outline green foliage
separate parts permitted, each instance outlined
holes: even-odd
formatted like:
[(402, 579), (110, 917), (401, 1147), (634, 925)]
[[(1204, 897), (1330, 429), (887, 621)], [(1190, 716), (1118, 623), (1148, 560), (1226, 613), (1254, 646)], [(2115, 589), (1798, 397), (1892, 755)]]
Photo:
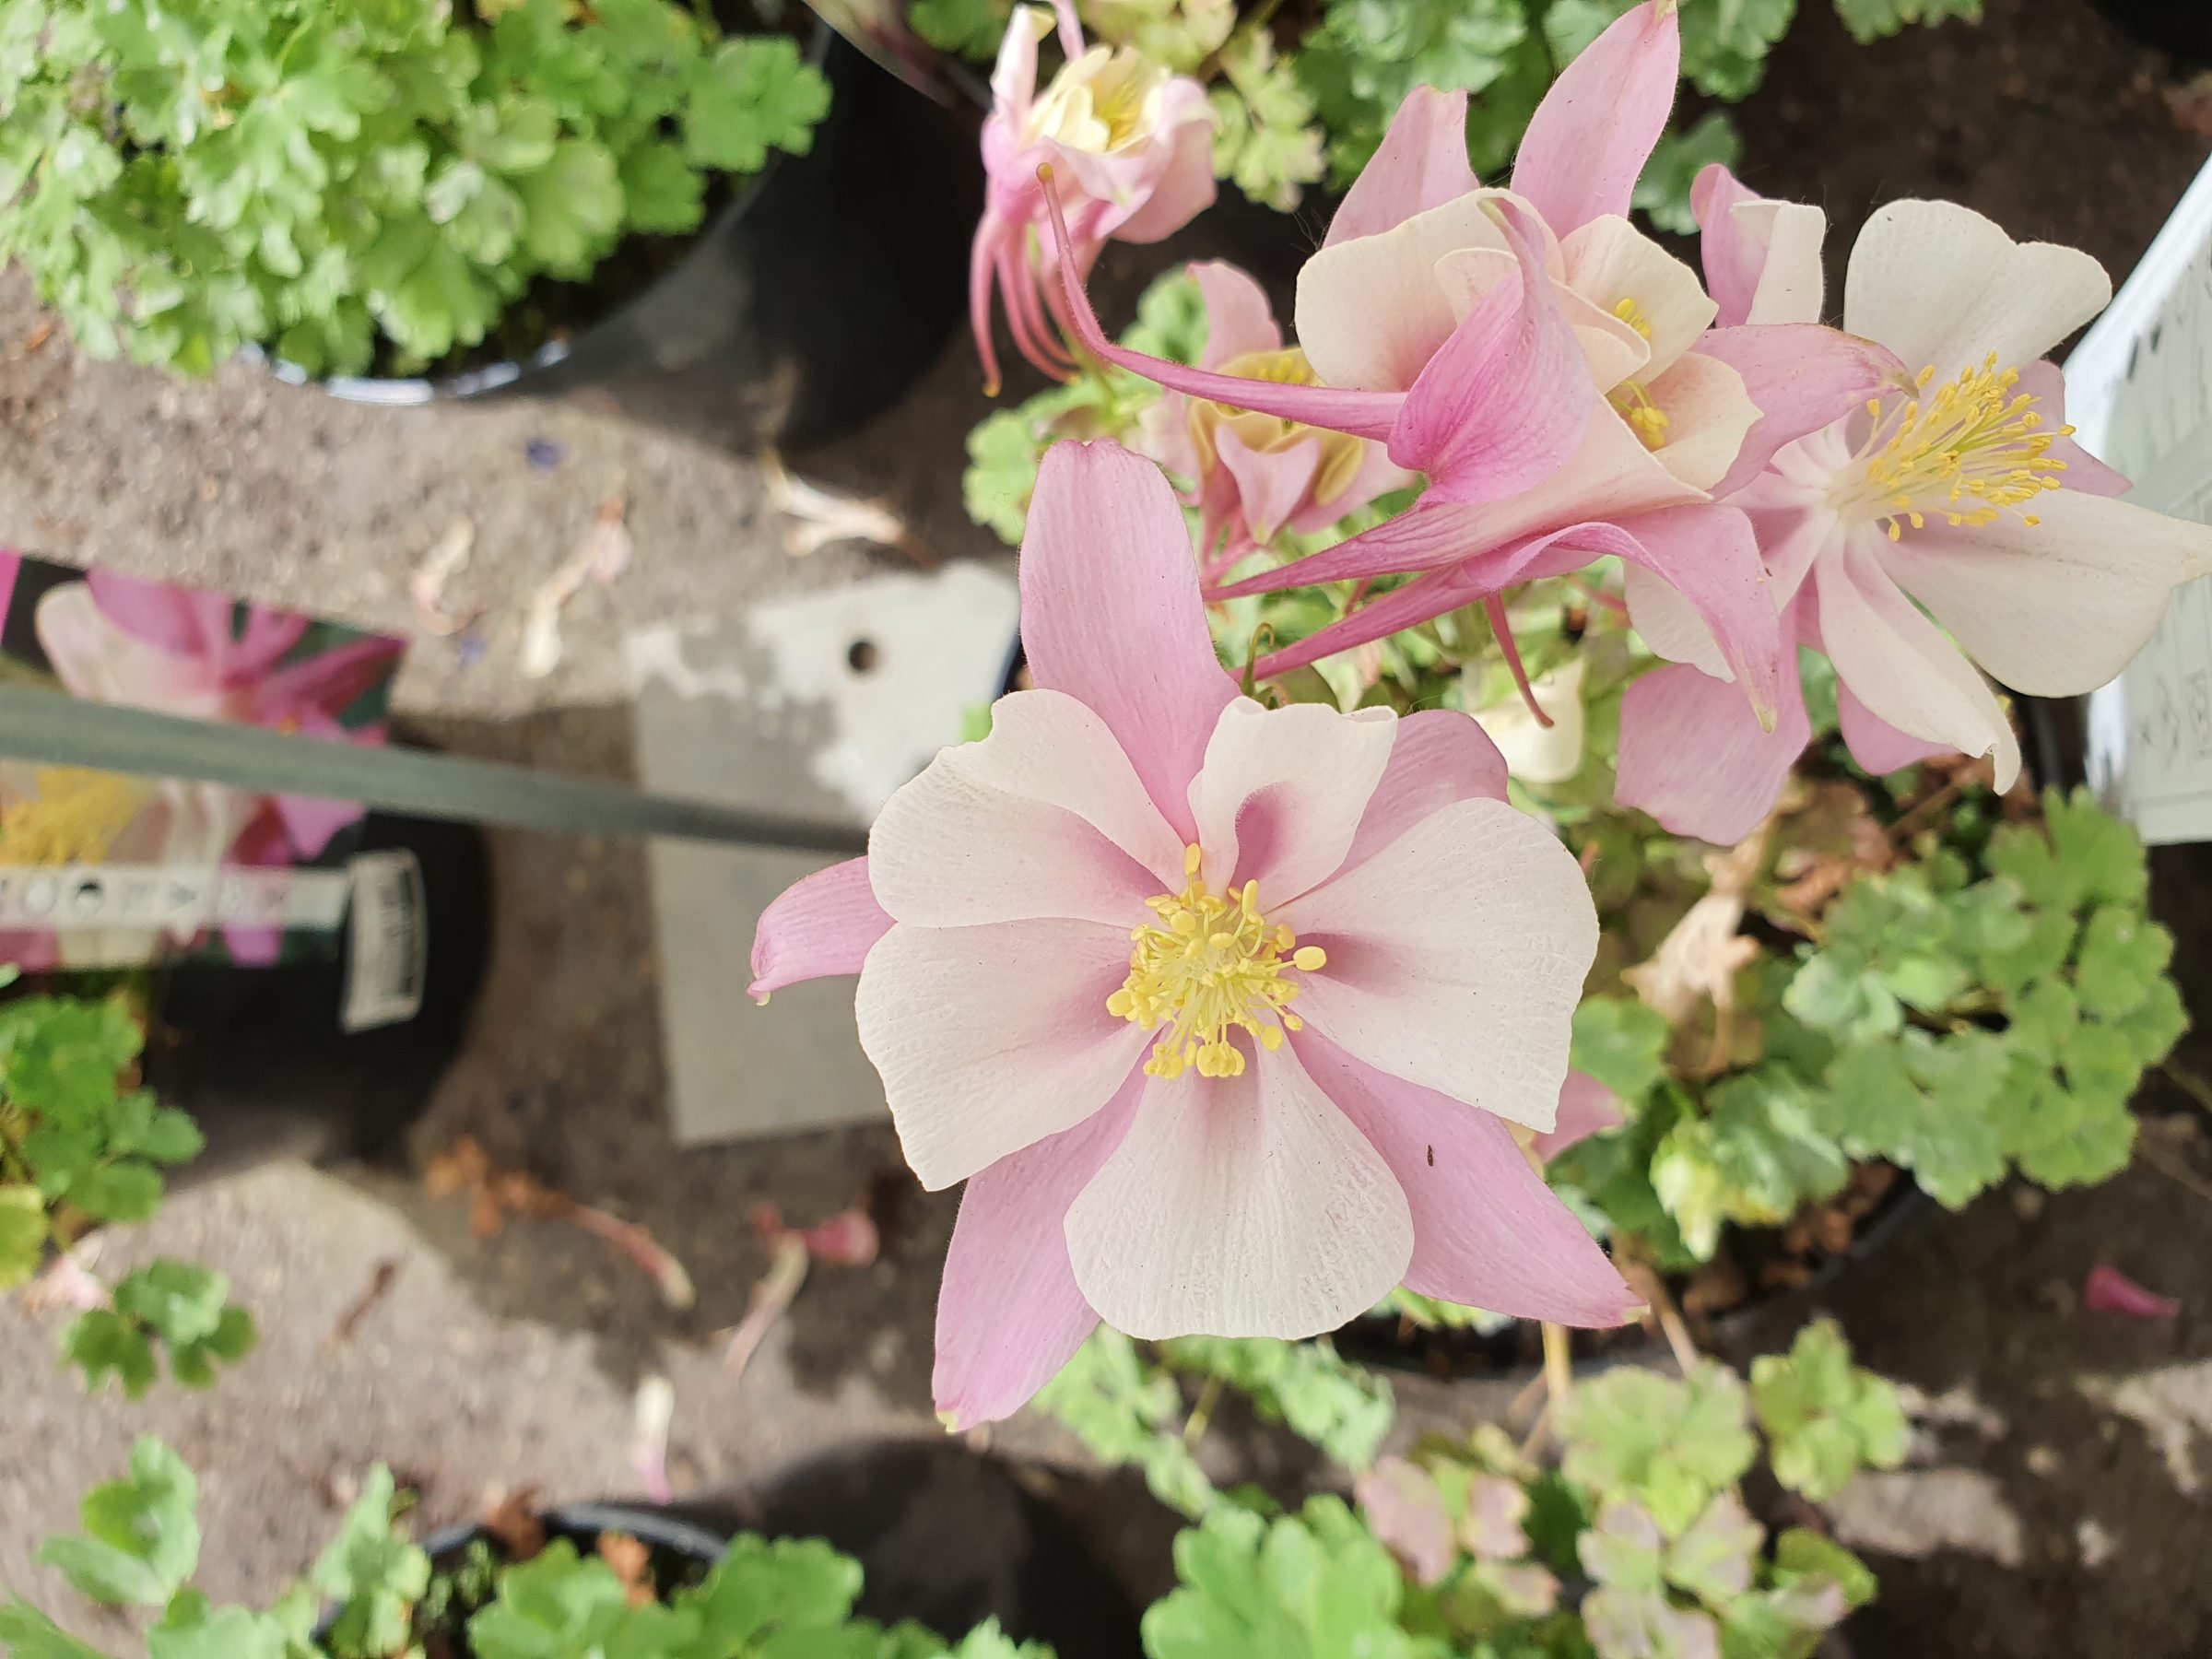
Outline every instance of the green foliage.
[(1264, 1338), (1185, 1337), (1161, 1344), (1162, 1359), (1173, 1370), (1216, 1379), (1249, 1397), (1262, 1419), (1284, 1423), (1337, 1464), (1355, 1470), (1369, 1467), (1394, 1419), (1394, 1403), (1387, 1382), (1342, 1359), (1326, 1341), (1295, 1343)]
[(1788, 1357), (1764, 1356), (1753, 1362), (1750, 1391), (1758, 1418), (1770, 1441), (1775, 1477), (1785, 1486), (1818, 1502), (1835, 1497), (1861, 1467), (1893, 1468), (1902, 1463), (1910, 1441), (1910, 1426), (1897, 1390), (1886, 1380), (1853, 1366), (1840, 1327), (1825, 1319), (1801, 1330)]
[(996, 54), (1013, 10), (1014, 0), (912, 0), (907, 10), (907, 20), (924, 41), (940, 50), (987, 62)]
[(53, 0), (18, 11), (41, 49), (0, 53), (0, 109), (11, 112), (0, 160), (0, 253), (19, 258), (88, 352), (205, 372), (242, 345), (263, 343), (313, 373), (419, 368), (481, 341), (508, 306), (539, 277), (582, 280), (628, 232), (679, 233), (698, 225), (711, 172), (757, 171), (776, 148), (804, 152), (827, 103), (827, 83), (785, 38), (720, 41), (704, 13), (669, 0), (519, 1), (481, 25), (471, 8), (432, 0), (200, 0), (183, 6), (144, 0)]
[(1626, 1103), (1641, 1100), (1665, 1075), (1665, 1056), (1670, 1031), (1665, 1018), (1640, 1001), (1618, 996), (1593, 995), (1580, 1005), (1573, 1015), (1571, 1065), (1608, 1088)]
[(1081, 19), (1094, 39), (1116, 46), (1128, 46), (1181, 75), (1195, 72), (1225, 46), (1237, 21), (1236, 0), (1085, 0), (1078, 8)]
[(1752, 1465), (1757, 1444), (1745, 1423), (1746, 1402), (1742, 1382), (1723, 1366), (1706, 1363), (1681, 1381), (1632, 1368), (1617, 1369), (1576, 1388), (1560, 1409), (1559, 1428), (1566, 1445), (1561, 1469), (1569, 1480), (1586, 1488), (1599, 1500), (1631, 1502), (1650, 1517), (1665, 1538), (1679, 1538), (1718, 1493), (1733, 1486)]
[(1418, 85), (1479, 95), (1471, 135), (1477, 170), (1494, 172), (1509, 157), (1555, 70), (1521, 0), (1324, 0), (1321, 19), (1297, 63), (1327, 132), (1332, 182), (1341, 189), (1365, 166), (1406, 94)]
[(1219, 1499), (1184, 1440), (1182, 1400), (1171, 1374), (1144, 1359), (1130, 1338), (1103, 1325), (1035, 1399), (1034, 1406), (1075, 1433), (1099, 1460), (1109, 1467), (1137, 1466), (1155, 1498), (1187, 1515), (1204, 1515)]
[(390, 1471), (380, 1465), (371, 1471), (359, 1497), (347, 1512), (339, 1533), (314, 1567), (309, 1582), (318, 1595), (338, 1606), (327, 1641), (335, 1659), (371, 1659), (402, 1650), (409, 1638), (413, 1608), (429, 1590), (431, 1570), (429, 1557), (398, 1532), (395, 1486)]
[(194, 1477), (175, 1453), (157, 1441), (143, 1438), (135, 1448), (126, 1477), (93, 1488), (79, 1506), (83, 1536), (49, 1539), (39, 1552), (40, 1561), (60, 1570), (79, 1593), (103, 1605), (164, 1606), (197, 1568), (201, 1538), (194, 1512), (198, 1490)]
[(63, 1358), (83, 1371), (87, 1387), (95, 1392), (112, 1376), (129, 1399), (139, 1399), (158, 1377), (157, 1347), (167, 1352), (171, 1375), (186, 1387), (203, 1389), (212, 1386), (218, 1363), (235, 1363), (251, 1353), (258, 1336), (250, 1312), (228, 1302), (229, 1282), (225, 1276), (190, 1264), (163, 1260), (131, 1274), (113, 1288), (111, 1307), (84, 1312), (63, 1335)]
[(1983, 14), (1983, 0), (1834, 0), (1837, 12), (1856, 41), (1864, 44), (1895, 34), (1910, 24), (1935, 24), (1953, 18), (1978, 23)]
[(1272, 36), (1264, 29), (1241, 32), (1220, 56), (1221, 80), (1208, 96), (1216, 119), (1214, 166), (1218, 176), (1234, 182), (1250, 199), (1286, 213), (1299, 206), (1305, 186), (1320, 180), (1324, 171), (1324, 135), (1315, 124), (1314, 100), (1296, 76), (1293, 64), (1278, 58)]
[(1814, 1118), (1853, 1157), (1884, 1159), (1912, 1169), (1924, 1188), (1956, 1208), (2015, 1169), (2047, 1186), (2106, 1180), (2128, 1160), (2136, 1129), (2127, 1104), (2146, 1067), (2162, 1058), (2187, 1026), (2179, 994), (2167, 975), (2172, 938), (2146, 916), (2147, 869), (2141, 843), (2127, 825), (2104, 814), (2086, 792), (2045, 796), (2043, 826), (2006, 825), (1988, 841), (1986, 877), (1975, 882), (1953, 855), (1854, 883), (1829, 910), (1821, 946), (1810, 951), (1783, 999), (1790, 1015), (1837, 1040), (1837, 1053), (1814, 1097)]
[(1726, 113), (1712, 111), (1687, 130), (1667, 132), (1654, 150), (1633, 193), (1632, 205), (1660, 229), (1680, 235), (1693, 235), (1699, 228), (1691, 206), (1691, 191), (1698, 174), (1713, 163), (1734, 168), (1740, 159), (1741, 138)]
[[(466, 1624), (467, 1649), (478, 1659), (1053, 1659), (1049, 1648), (1011, 1640), (991, 1620), (953, 1643), (912, 1622), (888, 1630), (852, 1612), (863, 1583), (860, 1566), (819, 1540), (770, 1540), (741, 1534), (699, 1582), (663, 1594), (625, 1578), (606, 1560), (559, 1537), (530, 1560), (505, 1565), (480, 1541), (441, 1572), (398, 1528), (402, 1504), (388, 1470), (375, 1468), (312, 1573), (265, 1611), (215, 1606), (188, 1583), (200, 1553), (194, 1477), (171, 1451), (150, 1440), (138, 1444), (127, 1479), (94, 1489), (83, 1503), (84, 1537), (49, 1540), (40, 1557), (100, 1603), (160, 1608), (160, 1619), (146, 1631), (147, 1659), (419, 1659), (425, 1650), (443, 1653), (458, 1609), (476, 1608)], [(102, 1659), (20, 1600), (0, 1609), (0, 1652), (19, 1659)], [(312, 1630), (326, 1609), (331, 1622), (319, 1641)]]
[(1269, 1521), (1243, 1509), (1221, 1508), (1177, 1538), (1173, 1553), (1180, 1587), (1147, 1610), (1142, 1625), (1147, 1659), (1407, 1659), (1441, 1652), (1406, 1632), (1397, 1622), (1404, 1583), (1389, 1554), (1338, 1500), (1325, 1497), (1312, 1500), (1300, 1514)]
[(1659, 1143), (1649, 1166), (1652, 1183), (1660, 1200), (1677, 1221), (1684, 1245), (1700, 1260), (1712, 1256), (1724, 1221), (1774, 1227), (1786, 1221), (1806, 1199), (1826, 1199), (1842, 1189), (1850, 1170), (1841, 1150), (1816, 1124), (1809, 1093), (1783, 1066), (1771, 1065), (1728, 1078), (1707, 1092), (1703, 1115), (1685, 1115)]
[[(1048, 389), (1014, 407), (994, 412), (971, 430), (966, 441), (971, 462), (963, 477), (963, 500), (970, 516), (1013, 546), (1020, 543), (1039, 465), (1045, 451), (1059, 441), (1128, 438), (1159, 396), (1159, 388), (1123, 370), (1093, 368), (1071, 383)], [(1194, 363), (1205, 346), (1205, 310), (1196, 284), (1179, 267), (1154, 280), (1139, 301), (1136, 320), (1122, 337), (1134, 349)]]

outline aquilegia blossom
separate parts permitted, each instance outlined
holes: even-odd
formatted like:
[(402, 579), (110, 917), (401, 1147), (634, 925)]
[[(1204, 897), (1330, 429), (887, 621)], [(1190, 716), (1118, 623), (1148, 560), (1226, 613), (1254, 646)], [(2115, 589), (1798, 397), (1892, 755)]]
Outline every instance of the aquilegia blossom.
[(857, 971), (861, 1041), (881, 1075), (906, 1159), (927, 1188), (968, 1181), (939, 1301), (938, 1407), (962, 1425), (1006, 1416), (1052, 1377), (1100, 1320), (1134, 1335), (1312, 1335), (1365, 1311), (1394, 1286), (1521, 1316), (1583, 1325), (1618, 1323), (1635, 1300), (1597, 1246), (1531, 1169), (1508, 1124), (1551, 1131), (1566, 1074), (1570, 1020), (1595, 947), (1595, 913), (1575, 861), (1544, 826), (1503, 804), (1504, 771), (1492, 746), (1464, 713), (1264, 707), (1241, 696), (1213, 653), (1182, 512), (1152, 464), (1105, 442), (1054, 447), (1041, 467), (1021, 564), (1024, 640), (1036, 687), (996, 703), (988, 738), (946, 750), (885, 806), (866, 856), (801, 882), (764, 915), (754, 949), (755, 995), (807, 977)]
[(1174, 76), (1134, 49), (1085, 48), (1071, 2), (1061, 0), (1060, 32), (1067, 61), (1041, 96), (1036, 89), (1038, 47), (1053, 22), (1041, 6), (1015, 6), (993, 76), (994, 106), (982, 133), (987, 198), (972, 247), (970, 291), (972, 327), (987, 382), (994, 391), (1000, 379), (993, 335), (993, 294), (1002, 294), (1014, 340), (1024, 357), (1049, 374), (1063, 376), (1068, 365), (1042, 306), (1060, 307), (1054, 288), (1060, 257), (1047, 233), (1038, 168), (1050, 164), (1066, 196), (1073, 272), (1083, 279), (1108, 240), (1151, 243), (1181, 229), (1215, 200), (1211, 113), (1203, 87), (1188, 76)]
[[(1284, 531), (1305, 535), (1326, 528), (1386, 491), (1412, 485), (1415, 477), (1393, 463), (1378, 442), (1170, 391), (1144, 413), (1135, 446), (1174, 474), (1194, 481), (1186, 501), (1199, 509), (1203, 580), (1211, 581)], [(1239, 377), (1309, 385), (1316, 379), (1301, 349), (1286, 346), (1265, 293), (1249, 275), (1227, 262), (1193, 263), (1188, 268), (1204, 303), (1207, 332), (1199, 367)]]
[[(1344, 578), (1422, 572), (1414, 582), (1258, 665), (1268, 675), (1363, 643), (1538, 576), (1561, 573), (1608, 553), (1646, 568), (1691, 601), (1759, 709), (1771, 703), (1782, 677), (1777, 631), (1748, 522), (1715, 502), (1784, 441), (1824, 424), (1881, 382), (1888, 359), (1830, 332), (1812, 328), (1708, 331), (1716, 312), (1693, 273), (1628, 223), (1630, 193), (1671, 110), (1680, 51), (1677, 18), (1649, 2), (1620, 18), (1567, 69), (1533, 118), (1509, 190), (1481, 189), (1465, 160), (1465, 94), (1415, 90), (1299, 279), (1298, 338), (1324, 388), (1262, 388), (1113, 347), (1071, 292), (1078, 335), (1088, 349), (1183, 392), (1386, 441), (1392, 460), (1429, 476), (1429, 488), (1409, 512), (1323, 553), (1227, 586), (1219, 597)], [(1486, 314), (1500, 326), (1491, 363), (1473, 356), (1467, 333)], [(1404, 397), (1409, 418), (1378, 430), (1365, 401)]]
[[(2089, 255), (2051, 244), (2018, 244), (1983, 216), (1947, 202), (1903, 201), (1881, 208), (1863, 229), (1848, 265), (1843, 324), (1900, 359), (1896, 379), (1853, 413), (1787, 446), (1732, 500), (1756, 525), (1786, 647), (1822, 650), (1835, 664), (1841, 732), (1858, 762), (1877, 774), (1946, 750), (1994, 757), (1996, 786), (2009, 789), (2020, 767), (2017, 738), (1980, 669), (2020, 691), (2058, 697), (2088, 691), (2119, 672), (2157, 628), (2174, 586), (2212, 570), (2212, 531), (2112, 499), (2127, 484), (2069, 441), (2060, 371), (2039, 356), (2104, 307), (2110, 281)], [(1677, 831), (1727, 844), (1750, 833), (1771, 810), (1810, 731), (1796, 675), (1788, 676), (1775, 728), (1764, 733), (1747, 719), (1701, 624), (1663, 593), (1630, 591), (1633, 619), (1655, 650), (1680, 662), (1637, 680), (1623, 700), (1618, 795)], [(1819, 220), (1816, 209), (1761, 201), (1717, 167), (1701, 175), (1697, 193), (1709, 281), (1728, 308), (1782, 322), (1809, 323), (1820, 314)]]

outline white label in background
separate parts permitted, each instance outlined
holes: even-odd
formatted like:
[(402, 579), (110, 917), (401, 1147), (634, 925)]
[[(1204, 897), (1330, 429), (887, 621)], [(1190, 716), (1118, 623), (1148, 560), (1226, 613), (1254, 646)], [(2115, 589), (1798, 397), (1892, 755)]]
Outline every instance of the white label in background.
[(248, 867), (171, 866), (156, 865), (94, 864), (53, 865), (0, 865), (0, 928), (65, 932), (77, 929), (145, 929), (182, 938), (212, 924), (335, 931), (342, 922), (353, 884), (343, 871)]
[[(2113, 303), (2066, 362), (2067, 416), (2086, 448), (2136, 482), (2130, 500), (2196, 523), (2212, 523), (2212, 166), (2193, 185)], [(2088, 777), (2109, 807), (2134, 822), (2147, 841), (2163, 843), (2212, 839), (2212, 578), (2179, 590), (2159, 632), (2115, 682), (2093, 693), (2088, 706)]]
[(427, 969), (427, 914), (419, 864), (412, 852), (398, 850), (359, 854), (348, 863), (353, 912), (346, 990), (341, 1010), (341, 1026), (349, 1033), (411, 1020), (421, 1009)]

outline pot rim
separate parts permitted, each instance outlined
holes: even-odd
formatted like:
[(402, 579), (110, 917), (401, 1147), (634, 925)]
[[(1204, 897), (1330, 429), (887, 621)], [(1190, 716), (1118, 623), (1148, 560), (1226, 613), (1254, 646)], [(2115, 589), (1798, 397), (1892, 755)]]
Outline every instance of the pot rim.
[[(547, 340), (523, 359), (505, 359), (477, 369), (442, 376), (316, 375), (254, 343), (242, 347), (237, 356), (258, 363), (283, 384), (316, 388), (342, 401), (387, 407), (418, 407), (441, 401), (465, 401), (500, 391), (568, 360), (582, 341), (628, 313), (647, 306), (676, 266), (568, 338)], [(789, 160), (788, 151), (772, 149), (767, 161), (715, 215), (688, 234), (691, 244), (677, 265), (690, 258), (694, 247), (727, 231), (750, 207)], [(804, 60), (818, 70), (823, 70), (839, 34), (825, 19), (815, 14)]]

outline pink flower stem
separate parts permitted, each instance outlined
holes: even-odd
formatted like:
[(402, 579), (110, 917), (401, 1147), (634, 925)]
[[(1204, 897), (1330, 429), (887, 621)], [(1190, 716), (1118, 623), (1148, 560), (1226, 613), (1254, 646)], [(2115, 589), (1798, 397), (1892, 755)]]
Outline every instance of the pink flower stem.
[(1548, 729), (1555, 724), (1535, 699), (1523, 662), (1500, 595), (1493, 594), (1485, 597), (1484, 605), (1514, 682), (1526, 706), (1540, 726)]

